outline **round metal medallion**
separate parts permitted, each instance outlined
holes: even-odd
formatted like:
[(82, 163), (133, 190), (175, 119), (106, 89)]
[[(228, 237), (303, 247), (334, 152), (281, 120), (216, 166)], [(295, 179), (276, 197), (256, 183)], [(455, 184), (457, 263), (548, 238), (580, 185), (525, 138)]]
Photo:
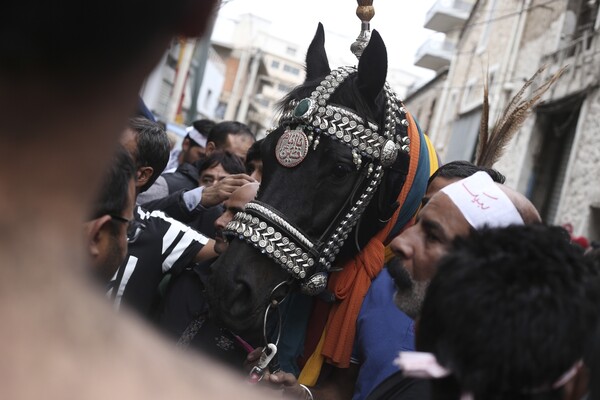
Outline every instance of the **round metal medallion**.
[(381, 153), (380, 160), (382, 167), (386, 168), (392, 165), (396, 161), (398, 151), (395, 145), (391, 140), (387, 140), (383, 146)]
[(301, 130), (287, 130), (278, 140), (275, 151), (278, 162), (283, 166), (289, 168), (295, 167), (302, 162), (308, 153), (309, 145), (307, 135)]
[(327, 274), (323, 272), (320, 272), (313, 275), (304, 282), (301, 283), (301, 289), (302, 293), (310, 296), (314, 296), (318, 294), (324, 290), (327, 286), (328, 279)]

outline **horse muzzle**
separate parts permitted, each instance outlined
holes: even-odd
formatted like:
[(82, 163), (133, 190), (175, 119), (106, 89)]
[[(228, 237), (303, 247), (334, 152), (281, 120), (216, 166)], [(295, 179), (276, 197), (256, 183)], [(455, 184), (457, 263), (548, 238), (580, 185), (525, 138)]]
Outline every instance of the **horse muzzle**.
[(256, 333), (262, 330), (262, 319), (266, 308), (270, 301), (272, 291), (279, 283), (289, 278), (285, 271), (273, 267), (273, 262), (245, 243), (234, 239), (229, 245), (228, 250), (216, 260), (211, 267), (212, 273), (207, 286), (207, 294), (211, 315), (224, 326), (236, 333)]

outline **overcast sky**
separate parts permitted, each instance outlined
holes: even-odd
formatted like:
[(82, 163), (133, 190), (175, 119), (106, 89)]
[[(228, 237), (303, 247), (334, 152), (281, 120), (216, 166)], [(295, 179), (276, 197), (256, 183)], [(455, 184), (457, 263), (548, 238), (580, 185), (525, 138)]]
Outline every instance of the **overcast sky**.
[[(219, 12), (215, 34), (219, 29), (219, 25), (237, 18), (244, 13), (252, 13), (272, 22), (269, 31), (272, 34), (298, 44), (304, 49), (308, 46), (315, 32), (318, 22), (323, 22), (326, 34), (326, 48), (330, 57), (331, 66), (336, 68), (336, 60), (344, 60), (344, 64), (353, 63), (354, 57), (350, 52), (349, 47), (360, 31), (360, 23), (355, 14), (357, 4), (356, 0), (232, 0), (223, 5)], [(371, 29), (377, 29), (385, 42), (388, 50), (389, 67), (400, 68), (417, 75), (428, 78), (433, 77), (434, 72), (413, 66), (415, 53), (421, 44), (435, 33), (423, 28), (426, 13), (436, 0), (374, 0), (375, 15), (371, 22)]]

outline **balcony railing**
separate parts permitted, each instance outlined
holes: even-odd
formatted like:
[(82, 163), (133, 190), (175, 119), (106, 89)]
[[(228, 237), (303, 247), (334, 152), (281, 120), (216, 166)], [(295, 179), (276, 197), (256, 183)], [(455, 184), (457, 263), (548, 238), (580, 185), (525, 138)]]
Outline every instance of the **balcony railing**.
[(455, 44), (443, 38), (433, 37), (422, 44), (417, 51), (415, 57), (415, 65), (418, 66), (436, 71), (448, 66), (450, 63), (455, 50)]
[(540, 60), (540, 65), (546, 65), (547, 67), (540, 78), (541, 80), (545, 79), (562, 67), (568, 65), (569, 67), (565, 73), (550, 90), (550, 98), (557, 98), (565, 97), (571, 94), (597, 85), (600, 81), (600, 71), (597, 66), (600, 64), (600, 31), (593, 30), (593, 26), (582, 27), (572, 35), (564, 38), (561, 46), (553, 52), (545, 54)]
[(431, 8), (426, 15), (425, 24), (425, 28), (440, 32), (446, 33), (450, 31), (461, 27), (469, 17), (473, 5), (473, 1), (463, 0), (438, 0)]

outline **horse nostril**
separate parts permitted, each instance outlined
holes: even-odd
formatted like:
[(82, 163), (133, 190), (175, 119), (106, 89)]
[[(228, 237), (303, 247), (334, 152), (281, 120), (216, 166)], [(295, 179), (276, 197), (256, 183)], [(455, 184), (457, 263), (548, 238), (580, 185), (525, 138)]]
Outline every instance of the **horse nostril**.
[(252, 288), (250, 284), (243, 280), (235, 279), (233, 285), (233, 289), (228, 297), (228, 307), (230, 315), (237, 315), (244, 316), (249, 314), (249, 310), (248, 307), (250, 306), (252, 297)]

